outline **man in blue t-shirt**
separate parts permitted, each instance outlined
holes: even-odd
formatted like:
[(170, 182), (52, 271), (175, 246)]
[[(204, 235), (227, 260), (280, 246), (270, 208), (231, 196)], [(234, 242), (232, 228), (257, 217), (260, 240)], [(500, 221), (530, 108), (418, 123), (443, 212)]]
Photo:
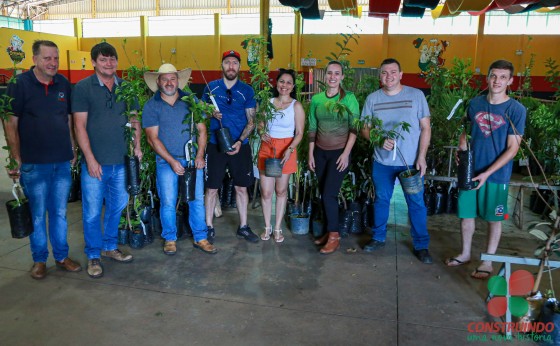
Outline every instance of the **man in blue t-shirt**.
[[(503, 60), (497, 60), (490, 65), (487, 78), (489, 93), (475, 98), (470, 103), (468, 109), (468, 118), (471, 123), (471, 137), (470, 146), (474, 153), (474, 162), (475, 176), (472, 180), (479, 183), (474, 190), (460, 190), (458, 201), (458, 216), (461, 220), (462, 244), (462, 253), (456, 256), (445, 260), (446, 264), (451, 267), (463, 265), (470, 262), (472, 239), (475, 230), (475, 218), (480, 217), (488, 222), (488, 241), (486, 253), (495, 254), (498, 247), (502, 228), (501, 221), (507, 218), (507, 210), (508, 188), (512, 170), (512, 160), (518, 152), (524, 130), (526, 117), (526, 109), (518, 102), (508, 96), (507, 90), (513, 81), (514, 68), (511, 62)], [(484, 279), (490, 276), (493, 270), (491, 261), (484, 261), (470, 274), (473, 278)], [(462, 133), (459, 140), (459, 150), (468, 150), (466, 133)]]
[[(248, 138), (255, 127), (255, 120), (256, 104), (253, 88), (238, 79), (240, 68), (240, 54), (232, 49), (222, 53), (222, 67), (223, 78), (212, 81), (205, 88), (202, 99), (206, 102), (212, 102), (217, 108), (212, 115), (210, 123), (210, 138), (207, 148), (207, 171), (205, 204), (206, 208), (206, 221), (208, 228), (208, 240), (213, 243), (215, 232), (213, 225), (214, 210), (217, 198), (217, 192), (222, 183), (225, 172), (227, 166), (232, 177), (236, 193), (236, 202), (240, 221), (236, 235), (254, 243), (258, 242), (259, 237), (251, 231), (247, 223), (248, 193), (246, 188), (254, 183), (252, 156), (251, 149), (248, 142)], [(228, 152), (219, 148), (217, 137), (219, 131), (222, 127), (228, 128), (233, 142), (232, 150)]]
[[(179, 71), (171, 64), (164, 64), (155, 72), (145, 72), (144, 78), (148, 86), (155, 94), (144, 106), (142, 117), (142, 124), (145, 129), (148, 141), (156, 153), (156, 179), (158, 194), (161, 202), (160, 213), (162, 225), (162, 237), (164, 241), (163, 252), (167, 255), (174, 255), (176, 251), (177, 230), (176, 223), (176, 208), (178, 193), (179, 181), (178, 176), (185, 176), (187, 164), (196, 168), (195, 199), (189, 202), (189, 223), (193, 232), (194, 242), (193, 246), (207, 253), (213, 254), (217, 252), (216, 248), (207, 240), (207, 229), (205, 220), (204, 197), (204, 182), (203, 171), (205, 164), (204, 154), (206, 149), (207, 135), (206, 124), (202, 123), (194, 124), (187, 103), (180, 99), (187, 94), (181, 90), (188, 82), (192, 70), (186, 69)], [(197, 129), (197, 147), (196, 156), (189, 140), (196, 137), (194, 133), (194, 125)]]
[[(49, 253), (47, 240), (50, 239), (53, 253), (57, 267), (73, 272), (82, 270), (80, 264), (68, 258), (67, 227), (67, 203), (72, 182), (70, 168), (76, 161), (76, 147), (73, 135), (70, 104), (71, 86), (66, 78), (58, 73), (59, 63), (59, 53), (57, 45), (53, 41), (36, 40), (32, 47), (34, 66), (28, 71), (17, 76), (16, 83), (9, 83), (7, 93), (13, 100), (12, 104), (13, 114), (6, 123), (6, 135), (11, 157), (18, 163), (18, 167), (7, 172), (15, 180), (21, 175), (21, 183), (29, 202), (33, 221), (33, 231), (29, 237), (34, 264), (31, 270), (31, 278), (42, 279), (47, 275), (46, 262)], [(47, 212), (48, 214), (48, 237), (47, 234)]]

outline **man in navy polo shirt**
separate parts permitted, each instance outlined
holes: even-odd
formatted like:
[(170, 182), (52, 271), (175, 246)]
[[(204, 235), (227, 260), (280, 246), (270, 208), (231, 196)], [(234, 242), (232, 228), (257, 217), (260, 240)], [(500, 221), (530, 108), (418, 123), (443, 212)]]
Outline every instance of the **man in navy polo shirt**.
[[(178, 193), (178, 177), (185, 174), (185, 168), (190, 161), (196, 169), (195, 199), (189, 202), (189, 222), (193, 232), (194, 242), (193, 246), (207, 253), (213, 254), (217, 252), (216, 248), (207, 241), (207, 229), (205, 221), (204, 196), (204, 182), (203, 171), (205, 163), (204, 156), (207, 139), (207, 131), (205, 123), (192, 124), (188, 104), (180, 99), (187, 94), (181, 90), (187, 84), (192, 69), (186, 69), (179, 71), (171, 64), (163, 64), (157, 72), (145, 72), (144, 78), (149, 88), (156, 94), (145, 104), (142, 115), (142, 124), (145, 129), (149, 143), (156, 153), (156, 180), (158, 193), (161, 202), (160, 213), (162, 224), (162, 237), (164, 241), (163, 252), (167, 255), (174, 255), (176, 251), (177, 230), (176, 223), (176, 208)], [(198, 132), (196, 157), (186, 158), (186, 149), (194, 157), (194, 150), (188, 147), (188, 141), (195, 136), (194, 125)]]
[[(72, 108), (74, 116), (76, 136), (85, 160), (82, 164), (81, 182), (85, 252), (88, 258), (87, 272), (90, 277), (97, 278), (103, 276), (103, 268), (100, 261), (101, 256), (123, 263), (132, 261), (132, 255), (121, 252), (117, 247), (118, 227), (122, 210), (127, 206), (128, 194), (126, 189), (125, 156), (128, 152), (125, 131), (127, 123), (127, 108), (124, 101), (117, 102), (115, 90), (122, 81), (116, 75), (118, 56), (114, 47), (104, 41), (94, 46), (91, 51), (91, 58), (95, 73), (76, 84), (72, 96)], [(134, 152), (141, 159), (140, 138), (141, 130), (139, 121), (132, 120), (131, 125), (135, 128)], [(101, 217), (104, 201), (103, 227)]]
[[(240, 221), (237, 236), (254, 243), (258, 242), (258, 236), (254, 234), (247, 224), (248, 192), (246, 188), (254, 183), (251, 148), (248, 143), (248, 138), (255, 127), (255, 115), (256, 103), (253, 88), (238, 79), (240, 68), (240, 54), (232, 50), (222, 53), (222, 64), (223, 78), (210, 82), (205, 89), (202, 97), (204, 101), (210, 102), (212, 98), (218, 107), (214, 112), (210, 122), (210, 138), (207, 148), (206, 213), (206, 221), (208, 228), (208, 240), (213, 243), (215, 232), (213, 226), (214, 209), (216, 204), (218, 190), (222, 183), (227, 165), (232, 176), (236, 194), (236, 203)], [(229, 128), (233, 144), (233, 151), (225, 153), (220, 152), (217, 144), (216, 133), (222, 126)]]
[(42, 279), (47, 275), (46, 262), (49, 253), (48, 248), (46, 217), (48, 212), (48, 232), (57, 267), (73, 272), (81, 271), (80, 264), (68, 258), (67, 227), (67, 202), (71, 186), (70, 166), (76, 162), (76, 147), (74, 142), (70, 104), (71, 86), (67, 79), (58, 73), (59, 63), (59, 54), (57, 45), (53, 41), (36, 40), (32, 47), (34, 66), (28, 71), (18, 76), (16, 82), (8, 85), (8, 95), (14, 99), (12, 105), (14, 115), (7, 121), (6, 132), (11, 157), (18, 162), (18, 167), (7, 173), (14, 179), (21, 175), (21, 181), (25, 194), (28, 198), (32, 215), (34, 231), (30, 236), (30, 245), (34, 264), (31, 270), (31, 278)]

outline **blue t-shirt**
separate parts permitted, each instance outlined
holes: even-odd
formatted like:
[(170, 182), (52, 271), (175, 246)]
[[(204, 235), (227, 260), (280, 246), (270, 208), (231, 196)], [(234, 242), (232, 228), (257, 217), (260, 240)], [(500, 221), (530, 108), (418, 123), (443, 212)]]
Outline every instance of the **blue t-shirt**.
[[(500, 104), (490, 104), (487, 100), (487, 96), (483, 95), (471, 100), (468, 110), (468, 116), (471, 123), (471, 146), (474, 152), (474, 156), (475, 174), (479, 174), (485, 171), (507, 148), (507, 140), (508, 136), (517, 134), (522, 135), (524, 132), (526, 116), (526, 108), (514, 99), (510, 99)], [(512, 169), (512, 160), (489, 176), (487, 181), (499, 184), (508, 184), (511, 177)], [(512, 122), (516, 130), (512, 127)]]
[(12, 106), (14, 116), (18, 117), (18, 131), (20, 142), (20, 156), (23, 163), (39, 164), (63, 162), (71, 160), (73, 156), (70, 135), (69, 121), (71, 92), (71, 85), (65, 77), (59, 74), (54, 75), (51, 85), (44, 85), (36, 77), (32, 69), (17, 76), (16, 83), (9, 83), (7, 93), (13, 99)]
[[(142, 117), (142, 128), (158, 126), (158, 137), (161, 141), (169, 153), (176, 158), (180, 158), (185, 157), (184, 146), (191, 137), (190, 130), (190, 115), (189, 108), (186, 102), (180, 99), (187, 94), (179, 89), (179, 98), (172, 106), (162, 99), (160, 91), (157, 91), (153, 97), (147, 101), (143, 108)], [(183, 123), (186, 119), (187, 123)]]
[[(230, 134), (233, 141), (237, 141), (247, 124), (247, 119), (245, 109), (256, 108), (256, 103), (253, 89), (245, 83), (239, 80), (228, 90), (222, 78), (211, 82), (204, 90), (202, 97), (203, 101), (210, 103), (209, 92), (213, 95), (215, 100), (222, 115), (222, 126), (229, 128)], [(220, 122), (212, 116), (210, 123), (210, 143), (217, 144), (215, 133), (220, 127)], [(243, 144), (248, 143), (248, 139), (244, 139)]]

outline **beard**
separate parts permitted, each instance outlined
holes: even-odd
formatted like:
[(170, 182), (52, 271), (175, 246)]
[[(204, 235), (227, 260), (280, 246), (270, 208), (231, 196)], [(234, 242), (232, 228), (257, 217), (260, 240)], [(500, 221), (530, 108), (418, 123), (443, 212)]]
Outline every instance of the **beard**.
[(163, 87), (159, 87), (160, 92), (166, 95), (167, 96), (174, 96), (177, 92), (178, 88), (174, 88), (173, 91), (169, 91), (167, 90)]
[(226, 71), (223, 71), (223, 74), (226, 79), (230, 81), (237, 79), (238, 75), (238, 71), (230, 70)]

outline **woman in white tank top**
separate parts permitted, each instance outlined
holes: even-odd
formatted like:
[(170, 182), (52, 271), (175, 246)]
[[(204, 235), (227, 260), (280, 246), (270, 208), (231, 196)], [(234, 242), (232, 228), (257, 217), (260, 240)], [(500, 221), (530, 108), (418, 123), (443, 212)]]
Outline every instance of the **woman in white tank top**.
[[(280, 69), (277, 79), (277, 85), (273, 92), (275, 97), (270, 100), (277, 112), (274, 114), (274, 118), (266, 124), (262, 123), (258, 124), (258, 130), (262, 140), (258, 158), (258, 166), (260, 173), (261, 201), (266, 230), (261, 235), (261, 240), (269, 240), (273, 232), (275, 242), (281, 242), (285, 239), (282, 234), (281, 223), (284, 215), (287, 198), (289, 175), (297, 171), (297, 155), (296, 148), (302, 139), (305, 121), (305, 114), (302, 104), (295, 99), (295, 72), (291, 70)], [(277, 178), (267, 177), (264, 173), (264, 163), (266, 159), (274, 157), (274, 150), (277, 158), (282, 158), (282, 176)], [(276, 201), (275, 226), (273, 230), (271, 223), (272, 205), (272, 193), (276, 191)]]

